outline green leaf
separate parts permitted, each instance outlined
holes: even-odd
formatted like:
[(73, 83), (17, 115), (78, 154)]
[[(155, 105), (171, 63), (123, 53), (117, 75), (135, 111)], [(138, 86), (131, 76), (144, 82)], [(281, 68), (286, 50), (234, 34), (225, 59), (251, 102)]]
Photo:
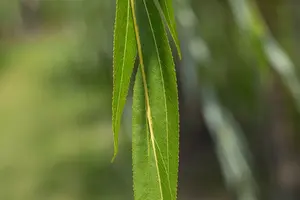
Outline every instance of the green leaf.
[(114, 155), (113, 160), (116, 156), (118, 151), (118, 138), (123, 110), (125, 105), (129, 87), (130, 80), (132, 73), (135, 60), (136, 56), (136, 45), (134, 29), (133, 25), (132, 14), (129, 0), (117, 0), (116, 7), (116, 12), (114, 32), (114, 38), (113, 79), (113, 89), (112, 112), (112, 119), (114, 138)]
[(154, 1), (144, 0), (137, 1), (135, 6), (134, 0), (131, 0), (132, 9), (136, 9), (137, 16), (132, 15), (135, 22), (135, 27), (140, 64), (135, 81), (133, 101), (133, 127), (132, 144), (134, 195), (136, 200), (175, 200), (177, 196), (178, 162), (179, 144), (179, 126), (178, 97), (177, 84), (174, 64), (172, 54), (167, 35), (164, 25)]
[(157, 8), (160, 12), (160, 14), (163, 19), (166, 23), (169, 31), (174, 41), (180, 60), (182, 56), (181, 54), (180, 43), (181, 42), (179, 42), (177, 30), (175, 17), (174, 14), (173, 4), (173, 0), (154, 0), (155, 4), (156, 4)]

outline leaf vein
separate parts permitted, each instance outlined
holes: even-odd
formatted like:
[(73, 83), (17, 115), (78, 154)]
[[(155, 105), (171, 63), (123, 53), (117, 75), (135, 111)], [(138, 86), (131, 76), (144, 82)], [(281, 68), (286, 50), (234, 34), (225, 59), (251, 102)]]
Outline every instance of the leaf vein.
[[(158, 182), (159, 182), (159, 188), (160, 192), (161, 200), (163, 200), (163, 197), (161, 179), (158, 164), (158, 160), (156, 150), (154, 139), (153, 127), (152, 120), (150, 103), (149, 98), (149, 94), (147, 86), (147, 81), (145, 72), (145, 68), (142, 51), (142, 47), (139, 34), (139, 29), (137, 23), (137, 19), (136, 17), (134, 7), (135, 9), (135, 4), (134, 0), (130, 0), (134, 25), (136, 35), (136, 39), (138, 50), (138, 54), (140, 59), (140, 63), (142, 78), (145, 95), (146, 110), (148, 125), (149, 127), (150, 137), (152, 145), (154, 156), (156, 166)], [(144, 3), (145, 5), (145, 1), (143, 1)], [(146, 9), (147, 11), (147, 6)]]
[[(165, 91), (166, 91), (164, 81), (164, 76), (162, 70), (162, 66), (160, 57), (157, 43), (152, 23), (150, 16), (145, 0), (143, 0), (143, 1), (147, 15), (151, 31), (155, 46), (156, 54), (157, 54), (157, 58), (159, 65), (160, 72), (162, 81), (163, 93), (164, 102), (166, 117), (165, 116), (166, 131), (167, 137), (166, 135), (167, 141), (167, 167), (164, 167), (169, 171), (166, 171), (167, 176), (168, 176), (169, 187), (170, 189), (170, 184), (169, 169), (169, 135), (168, 118), (168, 114), (167, 101)], [(170, 190), (170, 194), (172, 195), (172, 193)], [(154, 139), (156, 142), (155, 138)], [(162, 156), (161, 152), (160, 153)], [(163, 158), (162, 160), (164, 160)], [(154, 135), (153, 136), (154, 138)], [(160, 152), (160, 149), (159, 150)], [(164, 164), (165, 166), (165, 163)]]

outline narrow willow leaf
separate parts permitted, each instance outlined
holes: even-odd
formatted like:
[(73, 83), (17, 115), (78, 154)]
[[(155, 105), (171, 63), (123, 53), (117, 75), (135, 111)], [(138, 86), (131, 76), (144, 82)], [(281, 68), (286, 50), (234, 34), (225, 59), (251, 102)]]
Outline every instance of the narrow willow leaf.
[(154, 0), (155, 4), (156, 4), (157, 8), (160, 12), (161, 17), (165, 20), (166, 23), (170, 33), (173, 39), (178, 52), (179, 57), (181, 60), (181, 55), (180, 42), (179, 42), (177, 30), (175, 17), (174, 14), (173, 4), (173, 0)]
[(164, 25), (154, 1), (140, 0), (134, 4), (134, 0), (131, 0), (132, 4), (132, 8), (136, 10), (137, 16), (133, 16), (134, 20), (138, 19), (135, 24), (140, 65), (136, 78), (134, 89), (133, 104), (133, 135), (132, 144), (134, 195), (136, 200), (175, 200), (177, 195), (178, 164), (179, 142), (179, 124), (178, 101), (177, 83), (176, 79), (175, 68), (169, 43)]
[(120, 128), (121, 119), (123, 111), (125, 105), (129, 87), (130, 80), (132, 73), (136, 55), (136, 45), (135, 36), (132, 18), (132, 14), (129, 0), (117, 0), (116, 7), (116, 12), (114, 34), (114, 47), (113, 70), (113, 90), (112, 113), (112, 118), (114, 138), (114, 155), (113, 159), (115, 158), (118, 151), (118, 136)]

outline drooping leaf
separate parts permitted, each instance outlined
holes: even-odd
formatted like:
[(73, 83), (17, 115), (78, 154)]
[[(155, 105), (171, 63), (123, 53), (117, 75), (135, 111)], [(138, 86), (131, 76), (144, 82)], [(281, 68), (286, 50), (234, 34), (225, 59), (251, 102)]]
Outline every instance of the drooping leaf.
[(136, 55), (136, 43), (134, 30), (132, 18), (132, 13), (129, 0), (117, 0), (116, 5), (116, 12), (114, 32), (114, 47), (113, 60), (113, 89), (112, 112), (112, 119), (114, 138), (114, 159), (118, 151), (118, 136), (120, 128), (122, 114), (125, 105), (128, 92), (131, 75), (132, 73)]
[(173, 39), (178, 52), (179, 58), (181, 58), (181, 54), (180, 43), (178, 37), (176, 22), (174, 14), (173, 4), (173, 0), (154, 0), (155, 3), (157, 8), (160, 12), (161, 17), (165, 20), (166, 24), (171, 35)]
[(139, 58), (140, 64), (135, 81), (133, 101), (133, 129), (132, 142), (133, 172), (134, 192), (135, 200), (175, 200), (177, 195), (178, 164), (179, 142), (179, 128), (178, 95), (175, 68), (169, 43), (164, 25), (154, 1), (144, 0), (136, 1), (136, 6), (133, 0), (131, 0), (132, 8), (136, 10), (137, 16), (132, 16), (136, 22), (136, 32)]

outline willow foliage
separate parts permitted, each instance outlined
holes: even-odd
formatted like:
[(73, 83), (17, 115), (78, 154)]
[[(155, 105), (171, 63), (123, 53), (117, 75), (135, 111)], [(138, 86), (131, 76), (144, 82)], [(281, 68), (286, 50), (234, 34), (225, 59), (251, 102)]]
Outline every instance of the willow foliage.
[(112, 103), (115, 158), (118, 150), (118, 135), (120, 128), (122, 114), (128, 92), (130, 79), (133, 72), (133, 67), (136, 56), (138, 56), (139, 65), (137, 74), (135, 78), (133, 99), (132, 146), (134, 195), (136, 200), (175, 200), (177, 196), (178, 163), (179, 145), (179, 121), (177, 84), (174, 64), (171, 50), (167, 34), (168, 29), (178, 49), (179, 56), (180, 54), (179, 45), (171, 0), (117, 0), (114, 36), (114, 50), (113, 103)]

